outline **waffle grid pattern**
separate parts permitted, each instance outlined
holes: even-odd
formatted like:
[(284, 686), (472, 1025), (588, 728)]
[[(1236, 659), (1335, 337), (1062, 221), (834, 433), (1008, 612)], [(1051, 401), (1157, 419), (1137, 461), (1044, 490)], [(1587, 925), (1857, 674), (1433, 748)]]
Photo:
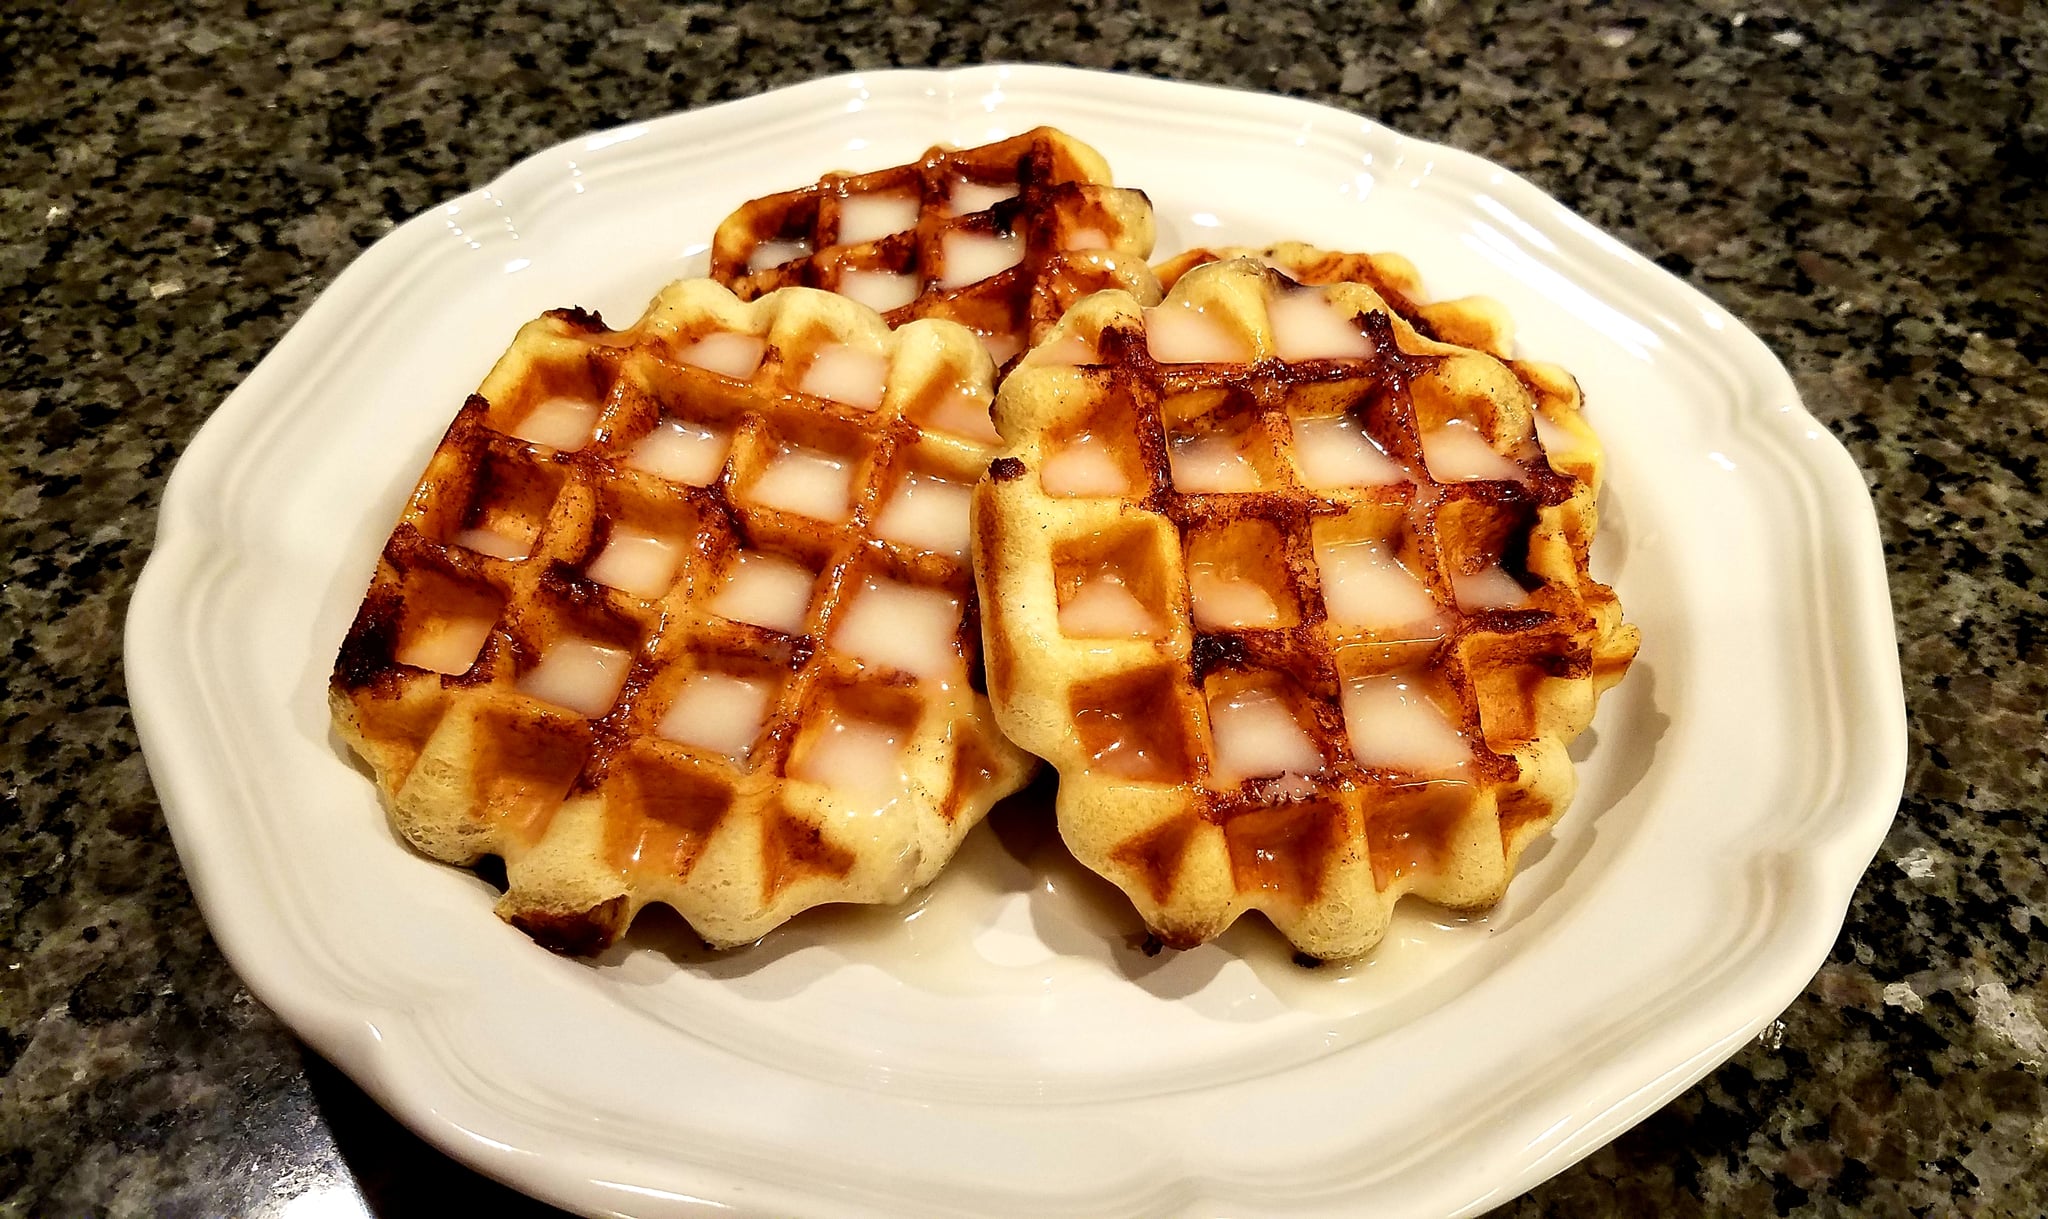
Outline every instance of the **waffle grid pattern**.
[[(1391, 310), (1429, 337), (1507, 357), (1508, 351), (1487, 344), (1509, 340), (1507, 312), (1488, 298), (1466, 298), (1432, 306), (1423, 301), (1424, 289), (1419, 270), (1406, 256), (1390, 252), (1347, 254), (1325, 251), (1297, 242), (1282, 242), (1262, 249), (1247, 247), (1195, 247), (1156, 264), (1154, 270), (1163, 291), (1169, 291), (1189, 272), (1208, 263), (1235, 258), (1251, 258), (1281, 270), (1298, 283), (1310, 285), (1353, 283), (1371, 288)], [(1426, 320), (1432, 313), (1456, 324), (1485, 323), (1485, 336), (1468, 333), (1457, 338), (1440, 333)], [(1482, 336), (1486, 341), (1467, 341)]]
[[(1437, 302), (1426, 301), (1419, 271), (1410, 260), (1396, 253), (1350, 253), (1327, 251), (1300, 242), (1285, 242), (1261, 249), (1238, 247), (1192, 249), (1154, 267), (1163, 289), (1170, 290), (1189, 270), (1221, 260), (1250, 257), (1281, 271), (1297, 283), (1312, 286), (1356, 284), (1372, 288), (1392, 311), (1424, 338), (1485, 353), (1507, 364), (1534, 399), (1538, 435), (1550, 467), (1580, 480), (1597, 496), (1604, 466), (1602, 448), (1583, 416), (1580, 387), (1567, 370), (1549, 363), (1514, 358), (1514, 324), (1507, 310), (1493, 298), (1472, 296)], [(1589, 519), (1583, 531), (1590, 540), (1592, 525)]]
[[(1153, 358), (1139, 301), (1109, 293), (1081, 304), (1003, 386), (996, 417), (1011, 445), (976, 495), (976, 563), (986, 606), (991, 692), (1006, 733), (1059, 768), (1061, 831), (1078, 858), (1125, 888), (1156, 933), (1175, 946), (1205, 941), (1249, 909), (1262, 910), (1304, 952), (1331, 959), (1359, 955), (1381, 939), (1394, 901), (1409, 892), (1458, 908), (1480, 907), (1500, 897), (1521, 848), (1560, 814), (1575, 786), (1565, 744), (1588, 724), (1598, 691), (1618, 679), (1635, 647), (1610, 593), (1585, 570), (1593, 514), (1591, 482), (1545, 459), (1532, 414), (1544, 404), (1498, 359), (1424, 338), (1370, 288), (1353, 283), (1321, 290), (1371, 341), (1369, 357), (1280, 362), (1266, 306), (1297, 284), (1248, 259), (1184, 270), (1158, 314), (1185, 308), (1242, 346), (1243, 361), (1163, 364)], [(1327, 609), (1319, 547), (1374, 542), (1412, 569), (1437, 609), (1442, 633), (1337, 627)], [(1470, 761), (1450, 771), (1356, 757), (1345, 692), (1375, 677), (1397, 677), (1464, 733)], [(1307, 486), (1294, 444), (1297, 419), (1354, 419), (1407, 474), (1400, 483), (1339, 488)], [(1231, 773), (1216, 728), (1217, 708), (1234, 715), (1250, 700), (1282, 708), (1294, 731), (1261, 737), (1267, 748), (1305, 740), (1315, 760), (1281, 774)], [(1060, 615), (1090, 578), (1112, 572), (1159, 626), (1138, 638), (1070, 638)], [(1454, 419), (1479, 428), (1489, 448), (1521, 469), (1515, 481), (1434, 479), (1421, 445), (1424, 432)], [(1248, 461), (1259, 489), (1199, 495), (1175, 487), (1175, 454), (1182, 444), (1221, 437)], [(1125, 458), (1126, 492), (1061, 497), (1046, 487), (1047, 466), (1065, 447), (1102, 441)], [(1191, 591), (1203, 570), (1258, 587), (1264, 626), (1199, 624)], [(1512, 609), (1460, 609), (1457, 580), (1496, 566), (1511, 571), (1526, 594)], [(1565, 377), (1548, 407), (1576, 412), (1576, 390)]]
[[(872, 299), (892, 326), (925, 316), (959, 321), (983, 336), (997, 365), (1004, 365), (1043, 336), (1073, 302), (1095, 291), (1115, 288), (1155, 302), (1160, 292), (1145, 261), (1153, 244), (1154, 224), (1149, 203), (1141, 191), (1113, 187), (1108, 165), (1094, 149), (1054, 129), (1040, 128), (1002, 141), (964, 150), (933, 147), (917, 162), (863, 174), (830, 174), (811, 186), (750, 201), (721, 223), (713, 238), (711, 275), (746, 300), (794, 284), (860, 296), (852, 281), (871, 276), (908, 276), (915, 294), (903, 304)], [(884, 235), (861, 231), (845, 241), (849, 208), (859, 201), (914, 199), (915, 223)], [(970, 278), (955, 240), (1018, 243), (1015, 266)], [(757, 255), (764, 247), (787, 256), (762, 266)], [(963, 183), (976, 195), (961, 209)]]
[[(749, 942), (798, 910), (827, 901), (892, 901), (929, 880), (991, 803), (1024, 782), (1030, 762), (997, 734), (978, 676), (978, 609), (965, 555), (877, 536), (876, 519), (912, 477), (966, 489), (987, 461), (985, 445), (933, 425), (990, 399), (991, 366), (971, 333), (939, 321), (888, 331), (870, 311), (831, 295), (798, 289), (746, 305), (708, 280), (672, 285), (631, 329), (615, 332), (579, 311), (555, 312), (527, 326), (447, 432), (385, 549), (369, 592), (341, 652), (332, 687), (337, 725), (377, 772), (401, 832), (429, 855), (459, 864), (502, 855), (510, 882), (499, 912), (552, 948), (590, 953), (611, 943), (647, 901), (670, 903), (713, 945)], [(712, 612), (738, 567), (764, 554), (779, 570), (815, 573), (800, 627), (780, 630)], [(845, 519), (831, 523), (763, 501), (773, 465), (797, 453), (827, 456), (849, 476)], [(663, 718), (690, 685), (707, 677), (765, 702), (758, 733), (745, 740), (745, 702), (668, 731)], [(886, 376), (877, 405), (853, 405), (799, 389), (830, 351)], [(678, 424), (705, 444), (700, 471), (647, 472), (643, 441)], [(901, 784), (853, 784), (840, 737), (900, 752)], [(579, 441), (556, 424), (549, 444), (520, 438), (562, 398), (597, 405)], [(477, 621), (489, 623), (473, 662), (412, 663)], [(891, 643), (938, 611), (946, 616), (938, 639)], [(624, 577), (604, 564), (614, 543), (644, 556)], [(701, 355), (700, 338), (738, 334), (738, 350)], [(609, 705), (566, 706), (610, 683), (620, 683)], [(567, 686), (549, 685), (548, 668), (578, 670)]]

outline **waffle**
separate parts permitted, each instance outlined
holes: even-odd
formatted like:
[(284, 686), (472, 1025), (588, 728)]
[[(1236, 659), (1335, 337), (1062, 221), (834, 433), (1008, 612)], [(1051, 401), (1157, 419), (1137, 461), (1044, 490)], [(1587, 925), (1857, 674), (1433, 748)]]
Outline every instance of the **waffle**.
[[(1467, 910), (1499, 899), (1521, 851), (1562, 813), (1576, 786), (1566, 744), (1589, 724), (1598, 694), (1622, 677), (1637, 644), (1611, 593), (1587, 573), (1594, 495), (1582, 454), (1552, 464), (1534, 426), (1541, 400), (1495, 356), (1427, 338), (1366, 283), (1310, 288), (1253, 259), (1186, 268), (1157, 309), (1114, 291), (1083, 300), (1004, 382), (995, 417), (1009, 445), (975, 493), (974, 539), (991, 697), (1006, 735), (1058, 767), (1060, 831), (1079, 860), (1122, 887), (1161, 940), (1183, 948), (1211, 938), (1248, 910), (1262, 911), (1304, 954), (1336, 960), (1369, 951), (1404, 893)], [(1550, 388), (1577, 409), (1569, 378)]]
[(1033, 763), (998, 734), (980, 680), (978, 609), (966, 558), (968, 490), (990, 456), (991, 363), (972, 333), (945, 321), (922, 321), (891, 332), (874, 313), (846, 299), (799, 287), (748, 303), (702, 279), (671, 285), (632, 327), (615, 332), (584, 311), (557, 311), (527, 325), (450, 426), (384, 549), (333, 672), (330, 703), (339, 733), (373, 768), (398, 830), (427, 855), (464, 866), (494, 854), (506, 863), (500, 914), (554, 950), (587, 954), (612, 943), (647, 902), (670, 904), (714, 947), (749, 943), (798, 911), (825, 902), (891, 902), (929, 881), (992, 802), (1022, 785)]
[(749, 201), (718, 225), (711, 250), (711, 275), (746, 300), (785, 286), (804, 285), (839, 292), (880, 310), (892, 326), (926, 316), (955, 320), (979, 332), (999, 367), (1041, 338), (1073, 302), (1097, 290), (1121, 289), (1154, 303), (1160, 292), (1145, 261), (1154, 238), (1153, 215), (1143, 192), (1113, 187), (1108, 165), (1094, 149), (1053, 128), (1039, 128), (1005, 140), (965, 150), (933, 147), (918, 162), (862, 174), (831, 173), (812, 186)]

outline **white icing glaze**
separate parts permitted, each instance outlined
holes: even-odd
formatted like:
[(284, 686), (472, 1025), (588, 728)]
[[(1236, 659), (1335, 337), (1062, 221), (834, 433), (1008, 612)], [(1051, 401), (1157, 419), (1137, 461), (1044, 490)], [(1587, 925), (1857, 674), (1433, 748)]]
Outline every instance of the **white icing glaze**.
[(1412, 678), (1400, 673), (1356, 679), (1346, 686), (1341, 703), (1354, 758), (1363, 766), (1431, 778), (1465, 771), (1473, 754), (1463, 735), (1435, 703), (1423, 694)]
[(1268, 317), (1277, 356), (1289, 362), (1318, 359), (1363, 358), (1373, 354), (1373, 346), (1353, 317), (1349, 317), (1330, 302), (1326, 294), (1316, 290), (1293, 290), (1276, 295), (1269, 304)]
[(1062, 634), (1077, 638), (1127, 638), (1163, 634), (1160, 618), (1148, 610), (1116, 575), (1101, 575), (1084, 582), (1058, 611), (1058, 624)]
[(1227, 438), (1216, 435), (1174, 437), (1169, 452), (1171, 476), (1176, 488), (1188, 494), (1254, 492), (1261, 485), (1258, 472), (1246, 455)]
[(962, 484), (915, 472), (903, 478), (874, 521), (874, 531), (879, 537), (934, 552), (964, 557), (968, 546), (970, 488)]
[(1477, 428), (1462, 420), (1453, 420), (1443, 426), (1423, 433), (1420, 439), (1426, 463), (1432, 476), (1442, 482), (1486, 480), (1522, 481), (1527, 474), (1522, 467), (1494, 450)]
[(455, 544), (488, 556), (509, 560), (525, 559), (531, 550), (529, 544), (490, 529), (478, 527), (461, 531), (451, 539)]
[(932, 428), (956, 436), (990, 445), (1000, 443), (1001, 438), (990, 418), (988, 399), (959, 390), (952, 390), (941, 395), (926, 414), (925, 421)]
[(1177, 303), (1158, 306), (1144, 310), (1148, 351), (1158, 363), (1227, 363), (1249, 361), (1253, 354), (1249, 345), (1217, 319), (1196, 308)]
[(1114, 457), (1106, 440), (1084, 433), (1045, 459), (1041, 472), (1041, 484), (1047, 494), (1066, 497), (1122, 495), (1133, 491), (1132, 482), (1125, 468)]
[(829, 522), (843, 521), (850, 512), (853, 474), (853, 460), (797, 446), (779, 453), (748, 489), (748, 498), (764, 506)]
[(917, 276), (892, 272), (849, 269), (841, 273), (836, 291), (880, 313), (885, 313), (911, 304), (919, 296), (920, 282)]
[(1217, 563), (1198, 561), (1190, 565), (1188, 573), (1192, 610), (1196, 625), (1205, 630), (1270, 628), (1279, 624), (1280, 608), (1271, 593), (1256, 582), (1226, 575)]
[(963, 178), (953, 181), (948, 201), (949, 211), (954, 216), (962, 216), (987, 210), (999, 203), (1014, 197), (1019, 193), (1019, 186), (1013, 182), (990, 185), (978, 184)]
[(588, 443), (598, 415), (597, 404), (565, 395), (544, 400), (528, 411), (511, 433), (516, 438), (563, 451), (576, 451)]
[(875, 667), (898, 670), (924, 679), (947, 680), (963, 675), (964, 661), (956, 645), (962, 610), (957, 600), (945, 593), (880, 577), (865, 578), (859, 591), (837, 616), (828, 643), (834, 649)]
[(887, 387), (888, 361), (880, 353), (844, 344), (825, 344), (818, 348), (798, 385), (799, 391), (812, 396), (830, 399), (861, 409), (872, 410), (880, 405)]
[(915, 227), (919, 217), (919, 202), (916, 195), (905, 193), (882, 193), (850, 196), (840, 201), (837, 242), (844, 245), (859, 244), (878, 240)]
[(669, 707), (656, 725), (656, 734), (664, 739), (725, 755), (737, 761), (746, 759), (762, 730), (773, 691), (771, 681), (709, 672), (692, 674), (680, 686)]
[(1098, 363), (1099, 357), (1093, 345), (1077, 334), (1067, 334), (1055, 339), (1050, 340), (1033, 351), (1034, 362), (1047, 364), (1084, 365)]
[(1022, 236), (1017, 234), (1001, 237), (955, 231), (945, 234), (942, 244), (943, 275), (938, 285), (943, 289), (954, 290), (997, 275), (1022, 262), (1025, 247)]
[(613, 705), (627, 677), (631, 662), (631, 652), (578, 638), (566, 638), (544, 651), (538, 664), (517, 679), (516, 686), (522, 693), (563, 707), (591, 719), (600, 718)]
[(903, 738), (901, 732), (874, 721), (828, 714), (817, 723), (794, 758), (788, 774), (791, 779), (824, 785), (859, 797), (886, 798), (898, 792), (906, 783), (903, 761)]
[(736, 621), (753, 624), (792, 635), (802, 634), (817, 574), (787, 557), (759, 552), (741, 552), (728, 571), (725, 581), (709, 606), (712, 613)]
[(1452, 581), (1455, 597), (1460, 609), (1469, 612), (1518, 608), (1528, 603), (1530, 593), (1513, 577), (1497, 564), (1472, 574), (1454, 576)]
[(760, 243), (749, 254), (747, 269), (749, 273), (758, 272), (808, 256), (812, 252), (808, 240), (795, 241), (768, 241)]
[(1423, 583), (1401, 563), (1391, 543), (1377, 539), (1317, 546), (1316, 554), (1326, 612), (1333, 627), (1381, 632), (1408, 629), (1415, 638), (1434, 638), (1443, 632), (1438, 607)]
[(589, 578), (644, 600), (655, 600), (666, 594), (674, 582), (683, 554), (683, 546), (673, 541), (632, 529), (614, 528), (604, 550), (585, 569)]
[(395, 658), (403, 664), (452, 675), (466, 673), (476, 660), (494, 625), (494, 618), (482, 614), (428, 620), (421, 624), (395, 653)]
[(1313, 775), (1323, 770), (1323, 760), (1312, 739), (1280, 698), (1265, 691), (1243, 691), (1209, 703), (1210, 730), (1215, 746), (1212, 768), (1217, 778), (1230, 784), (1252, 777), (1286, 775)]
[(756, 336), (727, 332), (714, 332), (703, 336), (690, 346), (679, 352), (677, 357), (681, 362), (739, 380), (750, 379), (764, 358), (767, 345), (765, 340)]
[(1407, 480), (1407, 472), (1378, 446), (1355, 418), (1347, 416), (1292, 420), (1293, 457), (1305, 485), (1313, 489), (1387, 485)]
[(628, 452), (626, 459), (628, 465), (669, 481), (695, 486), (707, 485), (718, 477), (730, 445), (730, 433), (723, 429), (705, 426), (665, 416), (659, 423)]
[(988, 352), (992, 362), (998, 369), (1024, 349), (1024, 343), (1018, 335), (1010, 333), (992, 333), (980, 335), (983, 345)]

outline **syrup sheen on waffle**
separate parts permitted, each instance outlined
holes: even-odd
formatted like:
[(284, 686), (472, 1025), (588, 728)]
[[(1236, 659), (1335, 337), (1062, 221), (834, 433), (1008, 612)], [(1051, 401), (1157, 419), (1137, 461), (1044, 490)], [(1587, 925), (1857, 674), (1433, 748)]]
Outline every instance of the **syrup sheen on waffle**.
[(966, 556), (969, 489), (992, 455), (992, 364), (974, 333), (947, 321), (915, 321), (892, 331), (868, 308), (801, 287), (746, 302), (705, 279), (672, 284), (624, 331), (572, 309), (529, 323), (448, 429), (382, 552), (368, 592), (340, 651), (329, 692), (336, 727), (373, 769), (399, 831), (427, 855), (461, 865), (500, 855), (509, 881), (498, 913), (557, 951), (596, 952), (613, 942), (647, 902), (670, 904), (713, 946), (748, 943), (800, 910), (825, 902), (893, 902), (930, 880), (993, 801), (1021, 786), (1035, 763), (999, 734), (980, 684), (978, 606)]
[[(1008, 446), (974, 494), (974, 559), (984, 610), (989, 690), (1005, 734), (1059, 769), (1059, 827), (1075, 856), (1127, 892), (1153, 931), (1174, 947), (1207, 941), (1248, 910), (1262, 911), (1301, 951), (1323, 959), (1359, 956), (1383, 937), (1393, 903), (1409, 892), (1454, 908), (1484, 907), (1501, 897), (1520, 852), (1561, 814), (1576, 786), (1566, 747), (1634, 656), (1637, 633), (1587, 567), (1601, 457), (1570, 376), (1542, 364), (1508, 365), (1506, 315), (1488, 301), (1422, 307), (1406, 260), (1275, 247), (1263, 261), (1196, 252), (1163, 268), (1174, 288), (1158, 306), (1111, 291), (1081, 301), (1003, 383), (995, 415)], [(1481, 340), (1477, 347), (1438, 341), (1430, 333)]]
[(1073, 302), (1094, 291), (1118, 288), (1155, 302), (1160, 292), (1145, 261), (1155, 239), (1153, 213), (1142, 191), (1113, 187), (1109, 166), (1095, 149), (1053, 128), (1039, 128), (1001, 141), (968, 149), (931, 148), (918, 162), (860, 174), (829, 174), (811, 186), (749, 201), (718, 225), (712, 245), (710, 274), (746, 300), (783, 286), (804, 285), (838, 292), (875, 308), (893, 325), (924, 316), (956, 320), (980, 333), (998, 367), (1043, 337)]

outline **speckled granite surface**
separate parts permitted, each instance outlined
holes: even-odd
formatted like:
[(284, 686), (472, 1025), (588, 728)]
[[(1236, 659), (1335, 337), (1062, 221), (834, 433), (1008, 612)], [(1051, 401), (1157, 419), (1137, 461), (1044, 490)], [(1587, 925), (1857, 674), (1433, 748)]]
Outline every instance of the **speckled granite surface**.
[(2044, 644), (2048, 310), (2039, 293), (2048, 257), (2048, 10), (2024, 4), (1766, 6), (1415, 4), (1323, 14), (1284, 3), (946, 6), (802, 4), (781, 14), (642, 2), (583, 18), (457, 0), (432, 6), (277, 9), (261, 3), (10, 5), (0, 32), (0, 412), (0, 640), (0, 1212), (25, 1215), (440, 1214), (456, 1199), (503, 1214), (542, 1211), (432, 1154), (296, 1041), (243, 991), (208, 939), (168, 840), (124, 705), (117, 630), (150, 541), (163, 476), (203, 419), (360, 248), (401, 220), (569, 134), (851, 68), (1035, 58), (1262, 88), (1331, 102), (1502, 161), (1704, 289), (1759, 331), (1868, 473), (1883, 521), (1911, 712), (1912, 765), (1901, 819), (1862, 886), (1831, 960), (1778, 1026), (1666, 1110), (1501, 1213), (1509, 1215), (2044, 1215), (2048, 1210), (2048, 876), (2042, 861)]

